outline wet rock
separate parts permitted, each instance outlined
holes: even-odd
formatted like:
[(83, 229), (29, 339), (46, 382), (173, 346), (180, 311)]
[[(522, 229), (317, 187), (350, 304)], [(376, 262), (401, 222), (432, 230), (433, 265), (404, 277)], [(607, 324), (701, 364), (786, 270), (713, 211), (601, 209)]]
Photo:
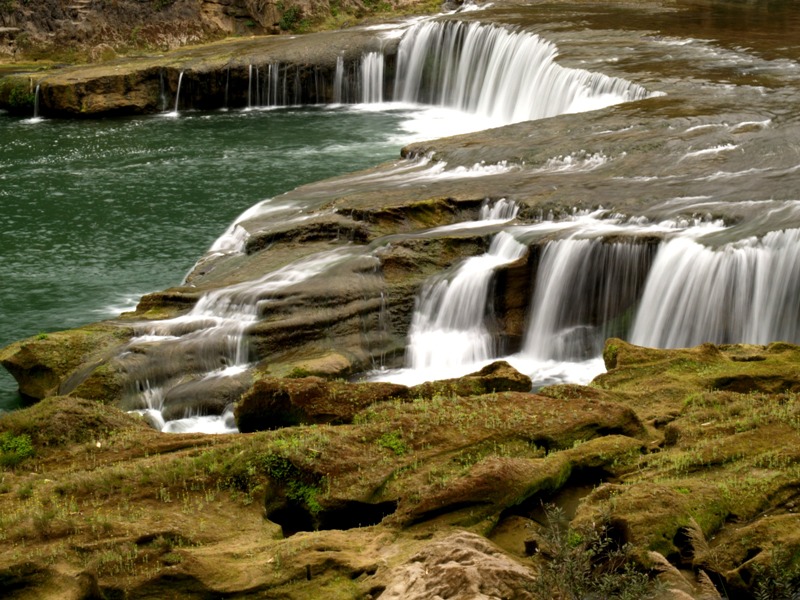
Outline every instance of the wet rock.
[(250, 375), (245, 373), (234, 377), (196, 378), (175, 386), (171, 388), (164, 398), (164, 403), (162, 411), (163, 417), (166, 421), (197, 415), (221, 415), (227, 406), (239, 400), (243, 392), (250, 387)]

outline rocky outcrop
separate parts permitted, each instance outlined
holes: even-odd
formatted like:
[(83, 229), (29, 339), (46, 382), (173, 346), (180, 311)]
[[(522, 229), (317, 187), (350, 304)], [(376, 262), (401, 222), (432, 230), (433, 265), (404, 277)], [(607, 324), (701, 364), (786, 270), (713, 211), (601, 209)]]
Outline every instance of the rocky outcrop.
[(519, 372), (504, 361), (496, 361), (476, 372), (460, 378), (440, 380), (425, 383), (412, 387), (409, 391), (410, 397), (430, 397), (435, 395), (450, 396), (450, 395), (463, 397), (510, 391), (526, 392), (531, 390), (532, 385), (530, 377)]
[[(712, 581), (743, 597), (797, 583), (791, 558), (797, 547), (796, 517), (797, 402), (793, 391), (769, 388), (744, 392), (715, 388), (715, 382), (738, 375), (773, 381), (779, 373), (790, 379), (800, 348), (793, 346), (704, 346), (692, 349), (654, 351), (611, 340), (605, 354), (616, 352), (617, 365), (590, 386), (552, 386), (539, 393), (502, 392), (466, 397), (433, 393), (397, 402), (404, 389), (303, 378), (262, 380), (262, 386), (285, 390), (307, 412), (350, 412), (343, 425), (288, 425), (278, 430), (235, 436), (169, 435), (153, 431), (139, 418), (93, 401), (58, 396), (0, 418), (0, 453), (29, 448), (4, 470), (0, 507), (7, 544), (0, 552), (0, 575), (7, 585), (42, 596), (77, 593), (76, 571), (85, 585), (104, 594), (157, 595), (168, 588), (175, 597), (256, 592), (300, 599), (340, 594), (424, 598), (433, 593), (472, 597), (477, 594), (540, 598), (549, 581), (561, 590), (599, 589), (600, 582), (640, 590), (657, 571), (667, 588), (698, 598)], [(543, 517), (542, 503), (562, 507), (560, 525), (550, 508)], [(124, 496), (127, 512), (103, 510)], [(21, 561), (13, 549), (21, 547), (32, 557)]]
[(74, 378), (80, 378), (81, 373), (89, 373), (114, 355), (125, 344), (132, 334), (131, 330), (119, 325), (98, 324), (77, 330), (40, 335), (8, 346), (0, 354), (0, 363), (16, 378), (20, 385), (20, 393), (31, 398), (39, 400), (47, 396), (70, 393), (75, 387)]
[[(252, 68), (262, 70), (262, 79), (270, 65), (281, 70), (281, 77), (293, 82), (280, 104), (311, 104), (332, 102), (335, 65), (340, 56), (351, 69), (364, 51), (376, 49), (381, 42), (370, 31), (362, 29), (349, 32), (324, 32), (312, 36), (288, 37), (284, 36), (230, 39), (190, 50), (178, 50), (164, 54), (118, 59), (110, 63), (94, 64), (10, 75), (0, 79), (0, 107), (14, 114), (31, 115), (34, 108), (35, 90), (39, 85), (39, 115), (54, 117), (88, 117), (148, 114), (175, 109), (180, 82), (180, 99), (178, 109), (245, 108), (250, 100)], [(391, 58), (393, 45), (390, 41), (384, 49)]]
[(309, 373), (304, 369), (297, 369), (293, 378), (264, 377), (258, 380), (241, 397), (237, 403), (235, 414), (239, 431), (246, 433), (303, 424), (337, 424), (350, 423), (357, 414), (376, 403), (393, 400), (400, 401), (437, 396), (448, 397), (465, 397), (510, 391), (529, 391), (531, 387), (530, 378), (516, 371), (506, 362), (498, 361), (474, 373), (459, 379), (443, 380), (410, 387), (390, 383), (374, 382), (349, 383), (339, 380), (329, 380), (315, 376), (295, 377)]

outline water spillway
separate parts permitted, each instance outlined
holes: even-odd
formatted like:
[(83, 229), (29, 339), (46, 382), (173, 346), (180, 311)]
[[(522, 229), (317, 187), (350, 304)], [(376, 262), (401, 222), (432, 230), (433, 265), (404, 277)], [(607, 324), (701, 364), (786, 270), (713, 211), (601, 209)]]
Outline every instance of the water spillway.
[(557, 51), (555, 46), (534, 34), (511, 31), (501, 27), (476, 23), (434, 21), (418, 25), (403, 37), (398, 48), (395, 100), (437, 105), (480, 115), (496, 123), (510, 123), (593, 109), (646, 97), (648, 93), (643, 87), (624, 80), (582, 70), (562, 67), (555, 62)]
[(580, 69), (563, 67), (555, 61), (558, 53), (555, 45), (534, 34), (476, 22), (442, 21), (433, 20), (414, 25), (403, 35), (397, 47), (365, 52), (356, 59), (346, 60), (342, 55), (338, 55), (332, 74), (324, 69), (274, 63), (259, 67), (250, 64), (247, 82), (247, 106), (277, 107), (307, 103), (366, 104), (390, 102), (443, 107), (476, 115), (496, 125), (595, 109), (647, 97), (649, 93), (644, 87), (623, 79)]

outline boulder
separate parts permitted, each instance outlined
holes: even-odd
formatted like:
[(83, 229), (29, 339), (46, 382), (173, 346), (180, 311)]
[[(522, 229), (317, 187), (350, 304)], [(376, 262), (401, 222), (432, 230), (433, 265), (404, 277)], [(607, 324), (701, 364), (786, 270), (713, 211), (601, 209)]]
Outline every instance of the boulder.
[(391, 571), (385, 590), (377, 597), (383, 600), (426, 600), (432, 598), (447, 598), (453, 600), (490, 600), (496, 598), (514, 598), (520, 600), (534, 600), (529, 590), (534, 578), (534, 573), (506, 555), (492, 543), (480, 536), (469, 532), (460, 531), (431, 542), (404, 564)]
[[(14, 343), (0, 351), (0, 362), (17, 380), (21, 394), (37, 400), (48, 396), (69, 393), (96, 367), (119, 351), (132, 335), (132, 329), (117, 324), (99, 323), (81, 328), (59, 332), (45, 333)], [(109, 397), (101, 400), (111, 401)]]
[(375, 403), (407, 396), (406, 386), (387, 383), (369, 382), (353, 384), (339, 381), (328, 381), (322, 378), (313, 376), (294, 379), (265, 378), (256, 382), (241, 398), (236, 407), (235, 413), (238, 429), (244, 433), (290, 426), (299, 424), (326, 423), (338, 424), (351, 422), (354, 416), (363, 409)]
[(478, 371), (459, 378), (428, 382), (409, 388), (410, 397), (430, 397), (435, 395), (472, 396), (509, 391), (526, 392), (531, 391), (532, 385), (531, 378), (517, 371), (505, 361), (496, 361)]

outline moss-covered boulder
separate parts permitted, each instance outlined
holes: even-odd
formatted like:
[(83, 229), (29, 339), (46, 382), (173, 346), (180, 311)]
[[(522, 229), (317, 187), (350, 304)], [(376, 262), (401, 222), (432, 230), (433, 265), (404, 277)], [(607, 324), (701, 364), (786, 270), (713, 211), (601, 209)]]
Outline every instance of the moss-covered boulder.
[[(53, 395), (70, 393), (92, 370), (118, 352), (133, 335), (130, 328), (116, 324), (100, 323), (73, 330), (43, 334), (14, 343), (0, 351), (0, 363), (18, 380), (20, 393), (31, 398), (38, 399)], [(107, 402), (115, 398), (110, 393)]]

